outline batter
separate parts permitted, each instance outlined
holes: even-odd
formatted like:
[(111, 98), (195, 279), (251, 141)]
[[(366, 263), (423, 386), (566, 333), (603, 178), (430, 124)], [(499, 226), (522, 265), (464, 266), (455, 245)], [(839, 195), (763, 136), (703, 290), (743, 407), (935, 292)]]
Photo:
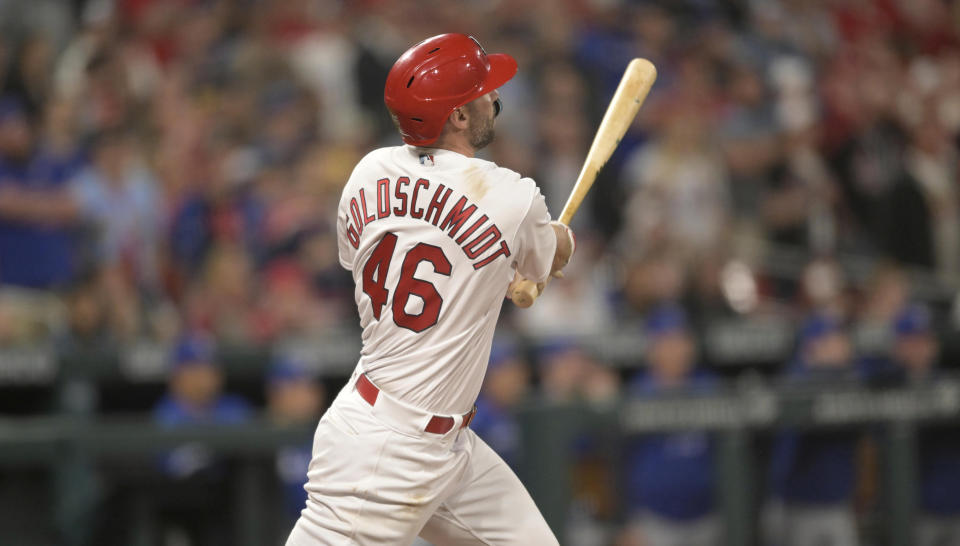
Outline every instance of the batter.
[(570, 229), (552, 220), (535, 181), (473, 156), (493, 140), (494, 119), (502, 110), (497, 89), (517, 73), (516, 60), (505, 54), (488, 55), (474, 38), (459, 34), (443, 34), (415, 45), (398, 59), (386, 79), (385, 100), (406, 145), (373, 150), (358, 163), (344, 189), (337, 214), (340, 264), (352, 272), (362, 329), (362, 351), (354, 374), (318, 424), (308, 474), (308, 502), (288, 539), (287, 546), (345, 545), (408, 545), (419, 535), (436, 545), (549, 545), (558, 543), (528, 493), (504, 461), (468, 428), (486, 369), (496, 322), (511, 281), (521, 277), (541, 282), (560, 273), (576, 246)]

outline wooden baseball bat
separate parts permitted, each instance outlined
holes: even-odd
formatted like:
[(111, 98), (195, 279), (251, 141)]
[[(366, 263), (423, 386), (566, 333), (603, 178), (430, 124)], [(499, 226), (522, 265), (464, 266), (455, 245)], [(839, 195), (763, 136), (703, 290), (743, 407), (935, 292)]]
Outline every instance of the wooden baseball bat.
[[(595, 181), (599, 172), (609, 159), (634, 119), (656, 78), (656, 68), (649, 60), (636, 58), (629, 63), (597, 131), (572, 191), (558, 219), (561, 223), (568, 225)], [(515, 283), (511, 292), (511, 299), (517, 306), (525, 308), (533, 304), (540, 292), (533, 281), (522, 279)]]

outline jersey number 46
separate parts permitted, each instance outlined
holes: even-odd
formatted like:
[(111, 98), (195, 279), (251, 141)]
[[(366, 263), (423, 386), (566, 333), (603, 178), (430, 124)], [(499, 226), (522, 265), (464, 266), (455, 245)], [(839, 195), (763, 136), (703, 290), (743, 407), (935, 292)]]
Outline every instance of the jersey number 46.
[[(419, 243), (408, 251), (403, 259), (399, 281), (394, 291), (392, 306), (393, 321), (399, 326), (420, 333), (436, 324), (444, 301), (433, 284), (427, 281), (415, 278), (414, 275), (420, 263), (426, 261), (430, 263), (436, 273), (446, 276), (451, 274), (451, 265), (440, 247), (423, 243)], [(386, 233), (377, 245), (363, 268), (362, 281), (363, 292), (371, 299), (373, 316), (378, 321), (389, 298), (389, 291), (386, 287), (387, 273), (390, 267), (398, 237), (393, 233)], [(406, 312), (405, 307), (411, 295), (417, 296), (423, 300), (423, 310), (418, 314), (410, 314)]]

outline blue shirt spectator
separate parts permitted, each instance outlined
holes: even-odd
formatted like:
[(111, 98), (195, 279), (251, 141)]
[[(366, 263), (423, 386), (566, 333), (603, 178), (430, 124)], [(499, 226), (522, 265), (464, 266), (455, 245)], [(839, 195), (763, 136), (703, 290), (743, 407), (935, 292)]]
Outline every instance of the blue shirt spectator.
[(515, 472), (518, 468), (520, 456), (521, 440), (520, 427), (514, 414), (506, 409), (500, 407), (485, 395), (482, 392), (476, 403), (477, 407), (477, 414), (470, 426), (489, 446), (502, 457)]
[[(231, 425), (243, 423), (252, 417), (251, 406), (242, 398), (222, 393), (222, 373), (216, 363), (213, 342), (200, 336), (192, 335), (183, 338), (175, 348), (169, 380), (168, 392), (156, 405), (153, 412), (154, 420), (160, 424), (173, 427), (188, 425)], [(207, 450), (195, 445), (185, 445), (173, 450), (163, 458), (162, 467), (168, 474), (179, 477), (186, 477), (215, 466), (214, 458)]]
[[(774, 494), (788, 503), (803, 505), (832, 505), (846, 502), (852, 493), (855, 475), (854, 468), (858, 433), (842, 429), (816, 432), (804, 432), (789, 430), (781, 432), (775, 440), (771, 470), (771, 482)], [(855, 381), (858, 375), (852, 363), (851, 345), (841, 320), (825, 315), (811, 317), (801, 331), (798, 358), (790, 365), (786, 378), (789, 385), (801, 386), (808, 385), (813, 386)]]
[(772, 469), (774, 493), (786, 502), (803, 505), (826, 505), (842, 503), (849, 500), (854, 484), (854, 459), (857, 439), (850, 431), (803, 433), (796, 431), (785, 431), (778, 436), (774, 452)]
[[(77, 266), (76, 243), (69, 230), (62, 222), (53, 222), (49, 218), (17, 217), (0, 217), (0, 283), (37, 288), (46, 288), (65, 285), (72, 279)], [(34, 152), (25, 116), (18, 101), (11, 98), (0, 99), (0, 132), (19, 133), (22, 146), (0, 151), (0, 189), (15, 189), (41, 199), (55, 199), (64, 197), (63, 193), (72, 177), (82, 164), (80, 153), (56, 154), (42, 147)]]
[(527, 392), (530, 372), (528, 364), (521, 358), (513, 345), (499, 340), (493, 345), (484, 384), (477, 402), (477, 413), (470, 426), (476, 433), (516, 471), (520, 465), (521, 447), (521, 433), (519, 424), (513, 411), (515, 407), (523, 398)]
[[(714, 441), (709, 433), (702, 430), (644, 435), (628, 446), (626, 457), (628, 486), (627, 499), (628, 506), (632, 513), (650, 512), (668, 520), (690, 521), (708, 516), (714, 511), (715, 453)], [(706, 393), (716, 389), (716, 380), (706, 372), (694, 370), (695, 351), (683, 310), (674, 306), (665, 306), (652, 312), (646, 321), (647, 355), (648, 370), (633, 380), (628, 389), (629, 396), (641, 398), (653, 398), (677, 394)]]
[(221, 395), (202, 408), (194, 405), (173, 395), (167, 394), (157, 405), (154, 410), (154, 417), (157, 422), (166, 425), (223, 424), (238, 424), (248, 421), (252, 414), (250, 405), (242, 397), (227, 394)]
[[(269, 415), (274, 422), (282, 424), (291, 424), (314, 423), (322, 413), (326, 397), (325, 389), (310, 370), (303, 363), (287, 357), (281, 356), (274, 359), (267, 373), (267, 399)], [(307, 473), (312, 454), (312, 442), (306, 442), (301, 445), (291, 445), (280, 448), (276, 455), (276, 472), (281, 485), (284, 502), (285, 514), (295, 521), (306, 504), (308, 494), (304, 488), (307, 478)]]
[(280, 482), (284, 504), (284, 515), (292, 520), (296, 520), (301, 511), (305, 508), (308, 496), (305, 486), (307, 482), (307, 474), (312, 456), (312, 446), (308, 444), (297, 446), (284, 446), (277, 451), (275, 462), (276, 474)]
[[(909, 305), (898, 314), (892, 325), (894, 342), (890, 358), (871, 369), (874, 375), (882, 378), (881, 384), (887, 386), (930, 385), (940, 376), (936, 366), (939, 353), (939, 341), (933, 331), (931, 314), (927, 308), (919, 305)], [(918, 434), (919, 480), (919, 508), (924, 515), (945, 516), (960, 516), (960, 455), (960, 438), (956, 433), (955, 427), (934, 424), (921, 427)]]
[(960, 489), (960, 441), (955, 427), (939, 426), (923, 427), (919, 434), (919, 444), (918, 449), (920, 474), (919, 479), (920, 500), (919, 505), (922, 512), (928, 515), (947, 516), (960, 516), (960, 497), (957, 493)]
[[(714, 511), (715, 447), (713, 439), (709, 433), (700, 430), (646, 435), (634, 442), (628, 449), (627, 459), (628, 473), (628, 506), (632, 512), (649, 510), (663, 517), (679, 520), (697, 519)], [(645, 374), (631, 383), (629, 392), (632, 397), (655, 397), (664, 395), (663, 385), (653, 376)], [(708, 392), (716, 387), (715, 379), (704, 373), (698, 372), (689, 377), (685, 386), (679, 390)]]

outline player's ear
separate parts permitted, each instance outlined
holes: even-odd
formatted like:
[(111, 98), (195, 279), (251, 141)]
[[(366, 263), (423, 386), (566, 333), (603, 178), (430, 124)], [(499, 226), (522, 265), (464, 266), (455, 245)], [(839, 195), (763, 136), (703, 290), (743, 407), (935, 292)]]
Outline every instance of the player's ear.
[(469, 125), (468, 113), (464, 107), (458, 107), (452, 112), (448, 119), (453, 126), (459, 129), (466, 129)]

